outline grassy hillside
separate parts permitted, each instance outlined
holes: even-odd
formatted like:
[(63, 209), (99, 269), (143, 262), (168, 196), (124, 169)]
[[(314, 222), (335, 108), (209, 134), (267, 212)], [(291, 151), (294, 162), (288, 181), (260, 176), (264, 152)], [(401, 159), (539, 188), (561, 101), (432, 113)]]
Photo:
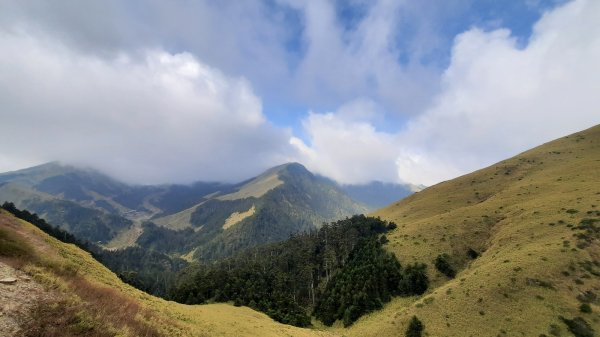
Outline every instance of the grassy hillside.
[[(115, 275), (77, 247), (57, 241), (30, 224), (16, 218), (4, 211), (0, 211), (0, 266), (3, 275), (9, 273), (31, 277), (30, 282), (20, 277), (17, 284), (31, 282), (39, 291), (26, 293), (22, 296), (29, 297), (38, 305), (25, 306), (28, 310), (18, 312), (22, 330), (13, 334), (17, 336), (38, 336), (42, 330), (45, 336), (220, 336), (272, 336), (328, 336), (332, 333), (297, 328), (277, 323), (265, 315), (247, 308), (223, 304), (192, 306), (168, 302), (146, 294), (120, 281)], [(10, 298), (10, 292), (16, 291), (16, 285), (9, 286), (1, 285), (0, 298)], [(0, 321), (14, 314), (10, 308), (17, 308), (17, 303), (2, 303), (6, 305)]]
[[(600, 230), (600, 125), (546, 144), (476, 172), (436, 185), (376, 212), (379, 217), (398, 223), (398, 228), (390, 234), (388, 248), (402, 261), (421, 261), (433, 266), (433, 260), (441, 253), (449, 254), (451, 263), (459, 272), (453, 280), (430, 268), (434, 284), (430, 293), (422, 298), (396, 299), (383, 310), (361, 320), (345, 333), (351, 336), (394, 336), (403, 334), (410, 318), (415, 315), (421, 319), (429, 336), (572, 336), (560, 318), (582, 317), (596, 332), (600, 334), (600, 247), (598, 241)], [(585, 302), (591, 307), (592, 313), (581, 312), (580, 307)], [(468, 256), (470, 249), (480, 254), (475, 260)]]
[[(399, 225), (386, 235), (390, 242), (385, 246), (405, 265), (414, 261), (427, 263), (432, 284), (424, 296), (394, 299), (381, 310), (361, 318), (349, 328), (335, 327), (320, 331), (294, 328), (276, 323), (263, 314), (229, 305), (186, 306), (157, 299), (124, 284), (114, 275), (80, 250), (53, 240), (29, 224), (1, 213), (0, 228), (19, 242), (0, 241), (0, 252), (21, 254), (19, 247), (26, 247), (26, 253), (17, 258), (0, 257), (0, 261), (18, 267), (32, 275), (35, 280), (60, 297), (81, 305), (84, 315), (76, 319), (77, 327), (102, 327), (116, 323), (118, 331), (150, 331), (169, 336), (261, 335), (266, 336), (328, 334), (350, 336), (404, 336), (409, 320), (415, 315), (423, 322), (426, 336), (590, 336), (600, 331), (600, 145), (600, 125), (546, 144), (481, 170), (428, 188), (373, 214)], [(100, 298), (92, 295), (111, 290), (118, 303), (132, 303), (135, 320), (121, 322), (100, 309)], [(457, 274), (450, 279), (433, 268), (434, 261), (440, 254), (448, 254), (446, 259)], [(84, 287), (72, 280), (85, 280)]]

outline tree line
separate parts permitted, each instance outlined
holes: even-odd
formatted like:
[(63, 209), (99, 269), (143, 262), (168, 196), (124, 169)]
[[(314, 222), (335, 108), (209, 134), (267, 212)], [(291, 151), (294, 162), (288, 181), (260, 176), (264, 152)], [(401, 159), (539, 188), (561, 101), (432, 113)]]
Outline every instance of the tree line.
[(425, 293), (428, 286), (427, 265), (419, 263), (402, 266), (395, 256), (384, 249), (385, 233), (395, 228), (395, 224), (375, 218), (358, 215), (324, 225), (319, 229), (292, 235), (285, 241), (251, 248), (228, 258), (212, 262), (189, 264), (183, 260), (155, 250), (138, 247), (109, 251), (95, 244), (81, 240), (68, 232), (50, 224), (33, 213), (18, 209), (11, 203), (4, 203), (1, 207), (18, 217), (33, 224), (50, 235), (64, 242), (73, 244), (91, 253), (93, 257), (113, 271), (124, 281), (146, 292), (182, 303), (193, 304), (216, 302), (231, 302), (235, 305), (244, 305), (263, 312), (279, 322), (300, 326), (309, 326), (313, 316), (329, 326), (339, 319), (346, 327), (366, 313), (379, 309), (394, 296), (408, 296)]
[(423, 264), (416, 263), (403, 267), (394, 255), (384, 250), (380, 236), (396, 226), (395, 224), (362, 215), (357, 215), (350, 218), (323, 225), (320, 229), (293, 235), (285, 241), (247, 250), (233, 257), (211, 263), (193, 264), (182, 271), (170, 294), (171, 298), (182, 303), (193, 304), (231, 301), (236, 305), (245, 305), (264, 312), (277, 321), (298, 326), (308, 326), (313, 316), (329, 326), (339, 319), (347, 326), (366, 313), (380, 308), (394, 296), (408, 296), (425, 292), (428, 286), (427, 267)]

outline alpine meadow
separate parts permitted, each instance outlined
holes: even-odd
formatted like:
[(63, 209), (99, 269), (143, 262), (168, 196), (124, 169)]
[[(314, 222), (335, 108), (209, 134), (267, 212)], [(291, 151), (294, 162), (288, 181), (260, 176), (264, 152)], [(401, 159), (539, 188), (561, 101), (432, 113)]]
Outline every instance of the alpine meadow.
[(592, 337), (600, 334), (600, 45), (600, 2), (592, 0), (436, 1), (376, 1), (292, 0), (150, 2), (9, 0), (0, 3), (0, 265), (0, 337), (194, 337), (207, 336), (440, 337)]

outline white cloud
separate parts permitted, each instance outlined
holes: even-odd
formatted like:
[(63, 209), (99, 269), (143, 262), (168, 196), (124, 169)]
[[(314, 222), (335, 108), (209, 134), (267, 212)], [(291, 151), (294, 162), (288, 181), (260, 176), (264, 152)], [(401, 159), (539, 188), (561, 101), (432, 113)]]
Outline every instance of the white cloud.
[[(335, 10), (335, 4), (330, 1), (290, 1), (304, 16), (304, 29), (302, 37), (307, 51), (294, 71), (292, 85), (297, 95), (303, 100), (317, 106), (321, 105), (330, 106), (362, 96), (367, 96), (385, 106), (398, 115), (409, 115), (421, 110), (437, 90), (436, 84), (439, 79), (439, 69), (422, 65), (418, 60), (420, 51), (412, 50), (406, 54), (412, 57), (405, 63), (399, 62), (401, 51), (397, 45), (397, 29), (400, 24), (401, 13), (410, 12), (413, 8), (402, 2), (386, 0), (364, 3), (367, 8), (365, 17), (360, 19), (356, 27), (349, 29), (343, 26)], [(416, 31), (421, 34), (420, 27)]]
[[(456, 171), (464, 173), (492, 163), (558, 137), (589, 127), (599, 122), (600, 90), (600, 26), (596, 25), (600, 17), (600, 2), (583, 0), (573, 2), (545, 14), (535, 26), (533, 34), (527, 46), (521, 49), (507, 30), (484, 32), (478, 29), (473, 29), (458, 36), (454, 45), (451, 63), (443, 77), (443, 90), (433, 107), (411, 122), (401, 136), (403, 148), (422, 153), (427, 160), (433, 158), (447, 163), (434, 172), (416, 178), (433, 182), (453, 177)], [(400, 177), (404, 178), (407, 174), (399, 170)]]
[(171, 54), (159, 49), (146, 51), (139, 57), (123, 53), (115, 58), (99, 58), (78, 52), (47, 36), (33, 36), (22, 30), (15, 32), (0, 31), (0, 101), (3, 105), (0, 115), (0, 141), (3, 145), (2, 158), (16, 164), (45, 160), (56, 160), (92, 166), (126, 180), (144, 183), (181, 182), (199, 179), (232, 181), (246, 178), (269, 166), (286, 161), (291, 148), (288, 143), (291, 131), (276, 128), (266, 121), (260, 100), (245, 79), (228, 77), (187, 53)]
[[(89, 9), (65, 3), (49, 6), (41, 0), (26, 3), (10, 0), (0, 13), (0, 141), (5, 145), (0, 156), (0, 170), (48, 160), (62, 160), (90, 165), (127, 179), (143, 182), (186, 181), (197, 179), (239, 180), (286, 160), (298, 160), (320, 173), (348, 183), (378, 180), (431, 184), (492, 163), (553, 138), (599, 123), (600, 79), (600, 1), (577, 0), (549, 12), (536, 24), (532, 38), (524, 47), (506, 30), (484, 31), (476, 27), (456, 37), (449, 65), (439, 82), (439, 68), (420, 64), (420, 58), (433, 55), (441, 44), (436, 24), (429, 23), (454, 7), (439, 7), (438, 2), (364, 2), (367, 10), (351, 29), (344, 26), (330, 1), (279, 0), (300, 12), (302, 46), (288, 50), (286, 43), (295, 42), (295, 28), (287, 26), (286, 6), (272, 10), (268, 4), (245, 4), (239, 7), (237, 1), (217, 6), (209, 2), (193, 2), (182, 7), (155, 2), (137, 16), (118, 2), (96, 2), (97, 18), (78, 14)], [(348, 102), (337, 109), (309, 113), (304, 120), (305, 142), (268, 122), (253, 86), (276, 103), (300, 103), (312, 106), (336, 106)], [(397, 45), (402, 19), (417, 31), (402, 48)], [(412, 116), (406, 126), (382, 125), (403, 116)], [(277, 120), (292, 124), (292, 113), (281, 112)], [(255, 82), (221, 73), (215, 66), (229, 74), (243, 74)], [(404, 51), (409, 61), (398, 62)], [(171, 50), (191, 50), (178, 54)]]
[(342, 183), (356, 183), (369, 182), (375, 177), (381, 180), (391, 181), (396, 180), (396, 173), (394, 159), (397, 148), (397, 136), (378, 131), (370, 124), (376, 116), (375, 107), (371, 101), (358, 100), (341, 107), (337, 112), (321, 114), (311, 112), (303, 122), (303, 126), (310, 140), (309, 146), (297, 138), (292, 138), (291, 143), (300, 153), (300, 161), (313, 171), (330, 177)]
[[(458, 36), (455, 41), (451, 62), (443, 77), (441, 93), (435, 98), (435, 103), (422, 114), (411, 119), (406, 127), (394, 134), (377, 131), (369, 121), (348, 121), (341, 113), (309, 114), (304, 123), (311, 144), (303, 149), (315, 170), (344, 181), (362, 180), (367, 177), (429, 185), (485, 166), (550, 140), (600, 123), (600, 62), (600, 2), (580, 0), (565, 5), (545, 14), (534, 27), (534, 32), (528, 44), (521, 49), (508, 30), (503, 29), (487, 32), (474, 28)], [(390, 162), (395, 162), (395, 175), (391, 177), (388, 167)]]

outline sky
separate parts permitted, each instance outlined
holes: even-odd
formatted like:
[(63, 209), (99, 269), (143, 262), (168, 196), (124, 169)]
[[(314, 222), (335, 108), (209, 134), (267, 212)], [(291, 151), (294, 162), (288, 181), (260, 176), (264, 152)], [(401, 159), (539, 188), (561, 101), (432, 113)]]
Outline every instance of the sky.
[(377, 181), (430, 185), (476, 170), (548, 141), (600, 123), (600, 0), (451, 0), (251, 0), (130, 1), (108, 0), (1, 0), (0, 9), (0, 171), (10, 171), (50, 161), (92, 167), (127, 182), (139, 184), (184, 183), (195, 181), (241, 181), (275, 165), (295, 161), (303, 164), (310, 170), (348, 185)]

